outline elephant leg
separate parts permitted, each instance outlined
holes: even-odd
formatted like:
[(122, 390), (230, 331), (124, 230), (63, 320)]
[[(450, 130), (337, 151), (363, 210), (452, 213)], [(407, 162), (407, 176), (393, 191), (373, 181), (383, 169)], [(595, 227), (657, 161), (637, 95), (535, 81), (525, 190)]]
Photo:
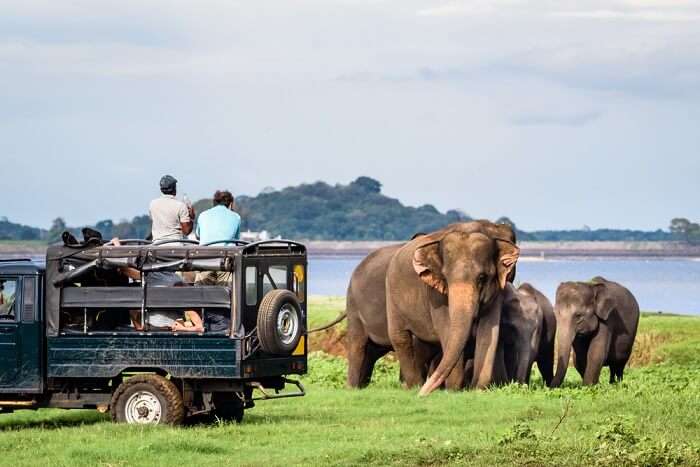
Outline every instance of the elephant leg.
[(582, 340), (576, 339), (573, 344), (573, 349), (574, 365), (577, 371), (583, 380), (585, 374), (587, 363), (588, 347), (587, 342), (583, 342)]
[[(505, 343), (503, 341), (499, 341), (496, 358), (494, 372), (494, 384), (499, 385), (503, 385), (509, 383), (509, 373), (507, 368), (506, 359)], [(465, 381), (471, 381), (471, 376), (466, 371), (466, 365), (465, 367)], [(467, 365), (470, 361), (473, 368), (473, 360), (468, 360)]]
[(477, 328), (475, 354), (474, 373), (472, 381), (472, 386), (479, 389), (485, 388), (489, 385), (493, 383), (494, 366), (496, 358), (499, 335), (501, 312), (503, 300), (503, 295), (499, 294), (488, 307), (485, 307), (483, 315), (479, 317)]
[(617, 381), (620, 382), (623, 380), (624, 368), (626, 364), (626, 362), (619, 364), (618, 365), (615, 372), (615, 376)]
[(458, 359), (457, 363), (446, 379), (445, 384), (446, 389), (451, 390), (459, 390), (463, 388), (465, 382), (464, 373), (464, 357), (462, 354)]
[(353, 314), (348, 321), (348, 329), (346, 337), (346, 344), (348, 363), (348, 370), (347, 383), (348, 387), (357, 388), (361, 388), (367, 386), (371, 379), (374, 365), (378, 359), (387, 353), (391, 349), (377, 345), (370, 340), (360, 320)]
[(618, 361), (614, 362), (611, 362), (610, 367), (610, 377), (609, 382), (611, 384), (622, 381), (623, 377), (624, 368), (627, 362), (625, 361), (623, 362)]
[(431, 372), (431, 367), (434, 363), (437, 366), (436, 358), (440, 352), (440, 347), (423, 341), (417, 338), (414, 338), (414, 353), (416, 361), (416, 365), (421, 371), (421, 376), (424, 381)]
[(364, 387), (369, 383), (373, 369), (373, 365), (376, 360), (372, 358), (369, 347), (371, 343), (366, 335), (362, 336), (358, 335), (348, 336), (348, 369), (347, 386), (354, 388), (359, 388)]
[(404, 380), (405, 386), (409, 388), (422, 385), (424, 381), (421, 376), (421, 370), (418, 366), (416, 360), (413, 342), (413, 336), (409, 331), (400, 329), (390, 330), (389, 329), (389, 336), (396, 354), (399, 361), (401, 374)]
[(547, 342), (540, 346), (540, 351), (538, 352), (536, 361), (537, 363), (538, 369), (545, 383), (548, 387), (551, 386), (553, 378), (554, 356), (554, 340)]
[(610, 333), (606, 325), (602, 321), (599, 325), (598, 331), (592, 339), (588, 348), (587, 357), (587, 362), (584, 374), (583, 381), (583, 385), (593, 385), (598, 383), (601, 371), (604, 364), (607, 359), (610, 345)]
[(530, 343), (526, 338), (522, 337), (516, 341), (516, 353), (515, 351), (516, 363), (515, 380), (521, 384), (529, 384), (530, 375), (533, 363), (532, 354), (532, 350), (530, 347)]
[(365, 355), (364, 367), (366, 370), (362, 376), (360, 383), (362, 388), (370, 383), (374, 367), (378, 359), (389, 353), (390, 349), (379, 345), (369, 340), (366, 346)]
[(464, 373), (465, 380), (465, 384), (472, 379), (473, 376), (474, 362), (473, 358), (466, 359)]

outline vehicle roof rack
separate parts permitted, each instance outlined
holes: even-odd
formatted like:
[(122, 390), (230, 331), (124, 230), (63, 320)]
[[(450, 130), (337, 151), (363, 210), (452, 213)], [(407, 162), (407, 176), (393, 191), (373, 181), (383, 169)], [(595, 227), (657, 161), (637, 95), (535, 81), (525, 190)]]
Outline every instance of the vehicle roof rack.
[(122, 245), (148, 245), (152, 244), (152, 241), (148, 240), (140, 239), (132, 239), (128, 238), (130, 239), (121, 239), (119, 240)]
[(250, 244), (250, 242), (245, 241), (237, 239), (233, 239), (235, 240), (223, 240), (213, 241), (199, 246), (210, 246), (222, 244), (233, 244), (236, 246), (245, 246)]
[(258, 253), (259, 247), (271, 246), (286, 247), (290, 253), (293, 247), (299, 248), (305, 252), (307, 247), (303, 244), (295, 241), (283, 239), (271, 239), (269, 240), (264, 240), (250, 243), (242, 247), (243, 254), (247, 253), (252, 252)]
[(0, 258), (0, 262), (30, 262), (34, 261), (30, 258), (2, 258), (1, 260)]
[(195, 240), (187, 239), (169, 239), (165, 240), (161, 240), (151, 243), (152, 246), (158, 246), (176, 243), (177, 244), (188, 244), (199, 245), (199, 241)]

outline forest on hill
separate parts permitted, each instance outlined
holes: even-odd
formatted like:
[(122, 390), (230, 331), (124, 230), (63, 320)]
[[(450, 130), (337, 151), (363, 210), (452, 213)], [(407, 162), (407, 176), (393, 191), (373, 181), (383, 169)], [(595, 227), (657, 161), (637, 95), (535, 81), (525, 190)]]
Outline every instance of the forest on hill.
[[(279, 190), (267, 189), (255, 196), (239, 195), (236, 199), (236, 208), (243, 220), (243, 230), (267, 231), (273, 236), (309, 240), (401, 240), (411, 238), (416, 232), (431, 232), (451, 223), (472, 220), (470, 216), (461, 210), (453, 209), (443, 213), (428, 203), (419, 207), (406, 206), (397, 199), (386, 196), (381, 191), (382, 185), (378, 180), (363, 176), (346, 185), (341, 184), (331, 185), (322, 181), (283, 188)], [(683, 218), (672, 219), (668, 230), (645, 231), (622, 229), (596, 229), (521, 231), (509, 217), (500, 217), (494, 221), (511, 224), (516, 228), (519, 240), (541, 241), (682, 241), (695, 244), (700, 243), (700, 225)], [(14, 223), (4, 217), (0, 217), (0, 240), (37, 240), (49, 242), (57, 241), (64, 230), (78, 232), (84, 226), (69, 226), (62, 217), (55, 218), (49, 230)], [(103, 220), (90, 227), (100, 231), (106, 239), (115, 236), (123, 238), (146, 238), (150, 232), (150, 219), (146, 213), (129, 220)], [(194, 204), (197, 214), (211, 207), (211, 199), (201, 199)]]

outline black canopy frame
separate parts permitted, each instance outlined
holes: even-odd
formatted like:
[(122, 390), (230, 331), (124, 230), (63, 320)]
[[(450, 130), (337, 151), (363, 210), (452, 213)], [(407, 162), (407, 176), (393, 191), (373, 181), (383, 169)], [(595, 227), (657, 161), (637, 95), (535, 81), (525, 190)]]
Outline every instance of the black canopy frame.
[[(47, 248), (46, 267), (46, 316), (47, 336), (59, 336), (59, 320), (61, 308), (92, 305), (104, 308), (127, 308), (138, 304), (142, 312), (149, 308), (167, 308), (186, 303), (194, 308), (214, 308), (229, 307), (232, 314), (232, 335), (240, 334), (241, 318), (236, 312), (241, 287), (239, 274), (232, 274), (232, 282), (229, 287), (148, 287), (148, 273), (158, 271), (206, 271), (233, 272), (240, 269), (242, 256), (306, 256), (306, 247), (302, 244), (287, 240), (269, 240), (253, 243), (237, 242), (225, 245), (216, 244), (207, 246), (180, 243), (154, 244), (135, 242), (120, 246), (104, 245), (86, 245), (83, 249), (74, 246), (54, 245)], [(141, 288), (131, 287), (73, 287), (68, 285), (79, 281), (81, 277), (96, 269), (111, 270), (125, 267), (133, 268), (141, 272)], [(140, 304), (135, 301), (140, 296)]]

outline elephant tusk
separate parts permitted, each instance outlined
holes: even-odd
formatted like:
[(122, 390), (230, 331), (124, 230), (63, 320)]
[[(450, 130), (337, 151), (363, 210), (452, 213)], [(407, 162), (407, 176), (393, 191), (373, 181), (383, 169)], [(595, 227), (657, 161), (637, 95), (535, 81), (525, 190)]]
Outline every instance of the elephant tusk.
[[(443, 382), (438, 379), (434, 373), (429, 378), (424, 384), (421, 389), (419, 393), (419, 397), (424, 397), (428, 395), (436, 389)], [(437, 379), (439, 381), (434, 381)]]

